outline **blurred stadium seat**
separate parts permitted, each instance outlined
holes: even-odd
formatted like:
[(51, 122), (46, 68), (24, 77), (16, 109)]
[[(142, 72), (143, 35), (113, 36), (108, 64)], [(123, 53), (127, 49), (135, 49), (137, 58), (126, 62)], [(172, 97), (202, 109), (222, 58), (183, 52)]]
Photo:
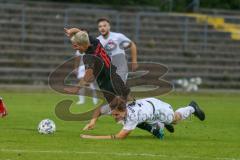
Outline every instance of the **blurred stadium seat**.
[[(91, 34), (97, 36), (97, 31), (96, 20), (100, 17), (105, 16), (109, 17), (112, 21), (113, 30), (119, 31), (124, 33), (137, 42), (139, 54), (139, 61), (148, 61), (161, 63), (167, 65), (171, 71), (166, 76), (167, 80), (172, 80), (182, 78), (201, 77), (203, 81), (201, 88), (223, 88), (240, 89), (240, 41), (231, 39), (231, 32), (217, 30), (209, 23), (198, 23), (196, 17), (180, 14), (160, 13), (151, 8), (143, 11), (141, 9), (117, 11), (109, 7), (103, 7), (91, 5), (80, 5), (57, 3), (37, 2), (14, 3), (10, 2), (0, 2), (0, 84), (14, 84), (47, 85), (49, 73), (65, 60), (72, 56), (74, 52), (70, 47), (69, 43), (65, 37), (63, 31), (63, 27), (83, 27), (88, 28)], [(240, 24), (240, 19), (233, 16), (232, 17), (221, 15), (229, 24)]]

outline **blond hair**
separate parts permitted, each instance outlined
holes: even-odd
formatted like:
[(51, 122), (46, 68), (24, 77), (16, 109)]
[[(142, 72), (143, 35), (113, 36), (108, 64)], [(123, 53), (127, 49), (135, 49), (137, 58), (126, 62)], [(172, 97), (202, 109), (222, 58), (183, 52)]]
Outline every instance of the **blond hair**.
[(72, 43), (76, 43), (82, 45), (86, 45), (90, 44), (90, 42), (89, 37), (87, 33), (83, 31), (80, 31), (78, 32), (72, 36), (70, 40), (71, 40)]

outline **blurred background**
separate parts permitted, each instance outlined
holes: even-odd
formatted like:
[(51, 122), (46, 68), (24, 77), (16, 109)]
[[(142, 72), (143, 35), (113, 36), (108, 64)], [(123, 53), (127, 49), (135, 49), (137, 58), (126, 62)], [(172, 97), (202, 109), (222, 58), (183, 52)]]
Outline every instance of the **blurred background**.
[(69, 40), (64, 36), (63, 27), (80, 27), (87, 28), (93, 36), (97, 36), (98, 32), (96, 20), (101, 17), (108, 17), (112, 23), (112, 31), (121, 32), (130, 38), (136, 43), (138, 50), (138, 61), (156, 62), (167, 65), (169, 70), (165, 78), (175, 84), (175, 87), (187, 91), (197, 91), (198, 89), (217, 90), (240, 90), (240, 0), (213, 0), (209, 1), (205, 0), (116, 0), (109, 1), (103, 0), (68, 0), (67, 2), (58, 0), (46, 1), (28, 1), (0, 0), (0, 88), (16, 88), (21, 87), (33, 89), (36, 88), (48, 88), (48, 78), (50, 73), (59, 65), (74, 55), (74, 51), (69, 44)]

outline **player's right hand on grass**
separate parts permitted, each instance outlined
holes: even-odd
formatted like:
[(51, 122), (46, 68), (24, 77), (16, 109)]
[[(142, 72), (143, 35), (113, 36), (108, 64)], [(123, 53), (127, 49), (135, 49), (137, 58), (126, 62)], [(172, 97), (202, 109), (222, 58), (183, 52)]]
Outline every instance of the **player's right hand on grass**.
[(94, 129), (95, 125), (95, 123), (91, 123), (91, 122), (87, 124), (83, 129), (84, 130), (90, 130)]

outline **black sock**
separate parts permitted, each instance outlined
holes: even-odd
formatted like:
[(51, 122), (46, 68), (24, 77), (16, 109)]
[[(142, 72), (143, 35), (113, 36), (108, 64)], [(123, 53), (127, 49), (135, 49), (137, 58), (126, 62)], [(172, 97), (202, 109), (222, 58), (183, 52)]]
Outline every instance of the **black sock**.
[(160, 135), (159, 130), (160, 129), (153, 129), (152, 126), (144, 122), (137, 125), (138, 129), (139, 128), (147, 131), (154, 135), (154, 136), (159, 137), (159, 133)]
[(159, 130), (160, 129), (154, 129), (152, 132), (153, 135), (157, 137), (159, 137), (159, 133), (160, 135)]
[(151, 133), (153, 132), (151, 132), (152, 130), (152, 126), (144, 122), (137, 125), (137, 127), (141, 129), (145, 130)]

